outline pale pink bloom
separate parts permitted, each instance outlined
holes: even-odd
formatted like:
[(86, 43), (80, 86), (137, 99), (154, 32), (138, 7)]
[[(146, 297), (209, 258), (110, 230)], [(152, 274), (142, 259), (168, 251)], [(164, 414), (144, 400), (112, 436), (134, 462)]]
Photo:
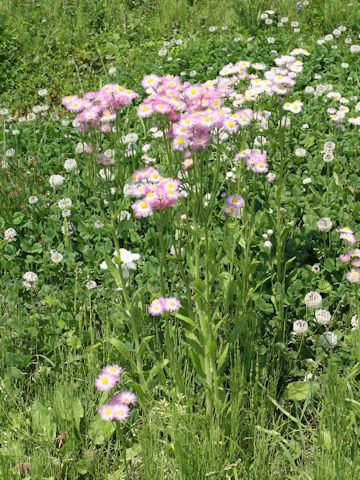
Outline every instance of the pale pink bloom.
[(97, 378), (95, 381), (95, 385), (98, 390), (101, 391), (109, 391), (113, 389), (116, 384), (120, 379), (120, 377), (118, 376), (113, 375), (105, 373), (101, 373)]
[(137, 396), (132, 392), (124, 391), (120, 393), (111, 398), (110, 403), (113, 404), (121, 404), (130, 405), (128, 404), (136, 405), (137, 400)]
[(103, 406), (99, 408), (98, 412), (101, 418), (106, 421), (110, 421), (114, 419), (115, 417), (115, 406), (110, 404), (104, 404)]

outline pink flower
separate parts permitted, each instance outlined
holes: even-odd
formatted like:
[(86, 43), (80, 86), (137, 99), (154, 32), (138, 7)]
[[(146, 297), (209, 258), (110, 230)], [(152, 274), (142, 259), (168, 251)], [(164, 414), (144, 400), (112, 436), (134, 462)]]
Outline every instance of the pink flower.
[(351, 283), (358, 283), (360, 280), (360, 270), (358, 269), (353, 269), (349, 272), (348, 272), (346, 276), (348, 281)]
[(164, 313), (164, 309), (163, 302), (160, 300), (162, 299), (154, 299), (151, 304), (148, 308), (148, 313), (149, 311), (150, 315), (155, 316), (162, 315), (160, 314)]
[(120, 393), (111, 398), (110, 403), (111, 404), (121, 404), (130, 405), (128, 404), (136, 405), (137, 400), (137, 396), (132, 392), (124, 391)]
[(116, 404), (112, 405), (112, 407), (114, 411), (114, 415), (113, 419), (114, 419), (120, 422), (126, 420), (130, 415), (130, 410), (129, 406), (123, 403), (121, 404)]
[(181, 306), (181, 304), (179, 300), (175, 297), (171, 297), (169, 298), (164, 298), (163, 301), (164, 309), (169, 312), (174, 312), (178, 310)]
[(120, 378), (121, 377), (110, 374), (105, 373), (101, 373), (97, 378), (95, 381), (95, 385), (98, 390), (103, 392), (104, 391), (109, 391), (113, 389), (116, 384), (120, 379)]
[(105, 367), (102, 371), (102, 373), (109, 375), (113, 375), (117, 377), (121, 377), (120, 376), (123, 372), (123, 368), (118, 365), (114, 364), (116, 365), (112, 365)]
[(106, 421), (109, 421), (114, 419), (115, 417), (115, 406), (110, 404), (104, 404), (103, 406), (99, 408), (98, 412), (102, 419)]
[(342, 261), (340, 262), (346, 263), (350, 261), (351, 257), (349, 254), (341, 254), (339, 257), (339, 259)]

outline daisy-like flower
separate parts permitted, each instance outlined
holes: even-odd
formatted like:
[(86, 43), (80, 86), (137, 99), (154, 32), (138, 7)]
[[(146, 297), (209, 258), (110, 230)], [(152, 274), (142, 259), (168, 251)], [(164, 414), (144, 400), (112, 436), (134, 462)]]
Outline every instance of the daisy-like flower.
[(356, 242), (356, 238), (353, 233), (341, 233), (340, 238), (341, 239), (345, 241), (349, 246), (354, 245)]
[(149, 311), (150, 315), (155, 316), (162, 315), (160, 314), (164, 313), (164, 306), (162, 301), (160, 300), (162, 299), (154, 299), (148, 308), (148, 313)]
[(98, 412), (101, 418), (106, 421), (110, 421), (114, 419), (115, 417), (115, 405), (108, 404), (104, 404), (103, 406), (99, 408)]
[(312, 272), (317, 273), (320, 271), (320, 267), (317, 265), (313, 265), (312, 268)]
[(113, 375), (117, 377), (121, 377), (120, 376), (123, 372), (123, 368), (118, 365), (114, 364), (106, 367), (102, 370), (102, 373), (108, 375)]
[(105, 373), (102, 372), (96, 379), (95, 381), (95, 385), (98, 390), (103, 392), (104, 391), (108, 391), (112, 390), (120, 378), (117, 376), (111, 374)]
[(169, 297), (171, 298), (167, 298), (163, 299), (163, 303), (164, 309), (165, 310), (169, 312), (174, 312), (178, 310), (181, 306), (181, 304), (179, 300), (175, 297)]
[(346, 276), (348, 281), (351, 283), (358, 283), (360, 280), (360, 269), (353, 269), (349, 271)]
[(322, 303), (322, 299), (321, 295), (317, 292), (316, 292), (310, 291), (312, 292), (307, 293), (304, 299), (305, 304), (307, 308), (318, 308), (320, 307)]
[(116, 404), (112, 405), (112, 406), (114, 410), (114, 415), (113, 419), (120, 422), (125, 421), (130, 415), (130, 410), (129, 406), (123, 403), (121, 404)]
[(241, 196), (237, 195), (231, 195), (226, 198), (226, 204), (228, 208), (232, 207), (238, 209), (242, 208), (244, 205), (244, 200)]
[(111, 398), (110, 403), (113, 404), (123, 404), (128, 405), (133, 404), (131, 405), (136, 405), (137, 400), (137, 396), (132, 392), (126, 391), (124, 391), (120, 393)]

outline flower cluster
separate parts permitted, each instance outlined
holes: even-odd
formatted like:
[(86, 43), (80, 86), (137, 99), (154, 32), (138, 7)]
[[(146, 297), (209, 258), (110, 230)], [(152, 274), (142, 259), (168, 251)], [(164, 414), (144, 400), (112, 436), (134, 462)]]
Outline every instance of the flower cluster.
[(267, 173), (268, 171), (267, 157), (266, 153), (258, 150), (251, 150), (247, 149), (240, 152), (235, 155), (234, 162), (238, 163), (240, 159), (243, 159), (248, 169), (258, 173)]
[(225, 214), (229, 214), (234, 217), (238, 217), (240, 215), (242, 207), (244, 206), (244, 200), (241, 196), (237, 195), (230, 195), (225, 199), (226, 207), (226, 208), (224, 212)]
[(124, 194), (140, 199), (131, 206), (134, 211), (137, 218), (139, 218), (152, 215), (155, 210), (162, 210), (168, 207), (175, 205), (179, 198), (186, 195), (186, 191), (180, 190), (181, 185), (180, 181), (176, 179), (162, 177), (158, 171), (152, 167), (148, 167), (135, 171), (132, 175), (132, 181), (124, 187)]
[(175, 312), (181, 307), (181, 304), (179, 300), (175, 297), (163, 298), (164, 297), (157, 299), (153, 300), (148, 308), (148, 312), (153, 316), (157, 316), (163, 314), (165, 311), (170, 313)]
[[(129, 405), (136, 405), (137, 399), (135, 393), (124, 391), (118, 394), (117, 394), (110, 399), (110, 401), (99, 408), (98, 412), (102, 419), (106, 421), (114, 420), (123, 421), (127, 419), (130, 415), (130, 409)], [(120, 380), (124, 369), (117, 365), (111, 365), (102, 369), (102, 373), (96, 378), (95, 383), (96, 388), (100, 391), (103, 392), (111, 391)]]
[(5, 240), (10, 243), (16, 241), (17, 232), (16, 231), (14, 228), (10, 228), (6, 230), (5, 229), (4, 236)]
[(125, 106), (131, 103), (132, 100), (138, 97), (137, 93), (118, 84), (107, 84), (98, 91), (86, 92), (81, 99), (77, 96), (67, 96), (63, 98), (62, 103), (68, 111), (79, 113), (74, 119), (80, 123), (79, 129), (83, 131), (88, 131), (90, 127), (99, 127), (100, 131), (105, 132), (111, 131), (113, 122), (117, 119), (117, 112)]

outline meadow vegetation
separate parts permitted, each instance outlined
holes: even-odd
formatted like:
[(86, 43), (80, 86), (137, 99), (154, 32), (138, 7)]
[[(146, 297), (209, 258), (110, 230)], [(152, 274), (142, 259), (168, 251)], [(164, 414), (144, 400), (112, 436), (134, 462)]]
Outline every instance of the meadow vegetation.
[(0, 478), (36, 480), (177, 480), (325, 480), (359, 479), (360, 475), (360, 330), (360, 225), (359, 137), (360, 115), (360, 1), (222, 0), (93, 0), (3, 0), (0, 9), (0, 185)]

